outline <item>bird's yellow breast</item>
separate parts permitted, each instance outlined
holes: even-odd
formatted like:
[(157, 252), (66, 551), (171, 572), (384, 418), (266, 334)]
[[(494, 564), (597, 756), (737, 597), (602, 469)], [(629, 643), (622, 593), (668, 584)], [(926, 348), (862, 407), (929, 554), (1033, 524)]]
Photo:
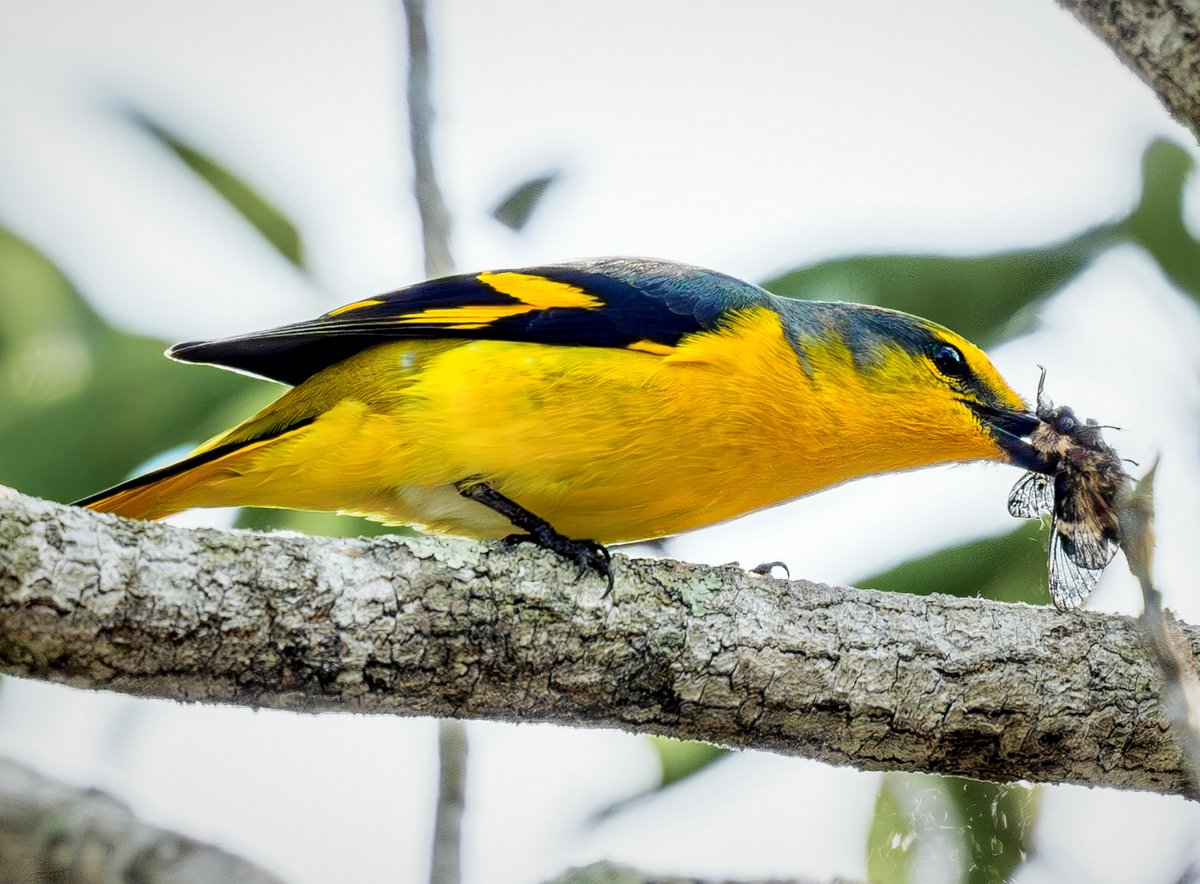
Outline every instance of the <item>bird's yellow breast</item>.
[(616, 348), (559, 346), (499, 341), (406, 341), (380, 345), (331, 367), (293, 390), (255, 420), (280, 420), (315, 414), (313, 422), (278, 445), (268, 446), (239, 474), (207, 485), (204, 494), (225, 502), (345, 511), (462, 534), (492, 538), (513, 532), (512, 526), (485, 506), (459, 497), (452, 484), (465, 478), (482, 479), (568, 536), (610, 543), (668, 535), (732, 518), (857, 476), (942, 461), (1000, 457), (983, 430), (959, 425), (930, 433), (929, 416), (939, 412), (910, 389), (889, 383), (887, 358), (869, 372), (856, 365), (840, 341), (813, 342), (802, 363), (773, 311), (757, 308), (732, 318), (721, 330), (687, 336), (676, 346)]

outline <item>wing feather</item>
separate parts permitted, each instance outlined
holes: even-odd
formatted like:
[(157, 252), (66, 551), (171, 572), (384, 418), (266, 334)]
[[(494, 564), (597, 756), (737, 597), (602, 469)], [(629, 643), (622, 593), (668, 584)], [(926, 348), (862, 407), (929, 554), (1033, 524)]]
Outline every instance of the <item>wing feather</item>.
[(616, 257), (535, 268), (448, 277), (348, 304), (313, 320), (220, 340), (178, 344), (167, 353), (179, 361), (214, 364), (293, 385), (365, 348), (398, 338), (441, 338), (492, 339), (564, 345), (647, 349), (647, 345), (672, 347), (685, 335), (714, 328), (731, 311), (773, 302), (775, 298), (758, 287), (715, 272), (677, 263)]

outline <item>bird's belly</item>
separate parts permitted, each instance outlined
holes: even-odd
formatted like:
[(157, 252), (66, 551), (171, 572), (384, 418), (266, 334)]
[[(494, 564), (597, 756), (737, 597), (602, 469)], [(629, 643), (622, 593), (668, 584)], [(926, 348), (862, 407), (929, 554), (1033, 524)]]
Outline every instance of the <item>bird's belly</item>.
[(402, 485), (388, 490), (375, 501), (376, 510), (389, 515), (389, 520), (413, 524), (443, 533), (482, 538), (500, 538), (521, 532), (506, 519), (490, 509), (461, 495), (453, 485), (428, 486), (424, 485)]
[[(616, 543), (663, 537), (720, 522), (786, 499), (750, 492), (735, 481), (722, 481), (720, 470), (708, 469), (702, 475), (677, 471), (654, 482), (620, 479), (638, 473), (639, 465), (626, 459), (619, 464), (625, 473), (611, 472), (601, 483), (591, 482), (582, 477), (547, 483), (543, 474), (528, 482), (522, 475), (493, 476), (489, 484), (567, 536)], [(391, 522), (413, 524), (444, 533), (483, 538), (499, 538), (520, 532), (508, 520), (478, 502), (463, 497), (452, 484), (434, 486), (406, 484), (387, 489), (354, 508), (357, 513)], [(652, 466), (664, 471), (663, 461), (657, 459)]]
[(802, 494), (842, 477), (831, 477), (820, 461), (799, 456), (821, 447), (796, 436), (794, 414), (788, 414), (783, 427), (772, 421), (780, 391), (770, 385), (730, 384), (728, 375), (703, 364), (674, 364), (657, 356), (597, 348), (537, 347), (496, 342), (478, 342), (442, 353), (414, 382), (407, 405), (388, 414), (378, 436), (405, 440), (390, 481), (371, 495), (370, 514), (393, 521), (417, 523), (439, 531), (481, 537), (500, 537), (514, 532), (511, 524), (479, 503), (461, 498), (452, 485), (463, 478), (484, 481), (567, 536), (616, 543), (664, 536), (719, 522)]

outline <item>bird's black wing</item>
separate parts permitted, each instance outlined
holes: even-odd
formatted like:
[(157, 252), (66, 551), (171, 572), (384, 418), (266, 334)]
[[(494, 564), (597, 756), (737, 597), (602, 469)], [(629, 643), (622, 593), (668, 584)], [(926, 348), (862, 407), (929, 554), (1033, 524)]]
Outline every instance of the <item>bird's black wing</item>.
[(438, 279), (340, 307), (318, 318), (265, 331), (211, 341), (177, 344), (167, 354), (180, 361), (214, 364), (293, 385), (370, 346), (397, 339), (490, 339), (564, 345), (649, 349), (674, 346), (684, 335), (715, 328), (729, 312), (772, 303), (774, 297), (757, 287), (725, 275), (687, 265), (643, 259), (611, 258), (525, 269), (489, 272)]

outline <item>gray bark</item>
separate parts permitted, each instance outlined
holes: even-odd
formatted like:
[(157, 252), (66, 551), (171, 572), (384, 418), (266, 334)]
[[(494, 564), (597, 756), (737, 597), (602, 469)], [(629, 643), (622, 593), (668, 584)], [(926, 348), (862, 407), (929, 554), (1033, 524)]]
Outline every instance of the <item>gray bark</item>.
[[(868, 769), (922, 771), (1000, 781), (1070, 782), (1186, 795), (1188, 778), (1159, 706), (1161, 674), (1145, 652), (1136, 622), (1126, 617), (937, 596), (918, 597), (759, 577), (731, 565), (718, 568), (615, 557), (616, 591), (606, 599), (604, 581), (591, 575), (575, 582), (574, 568), (539, 550), (439, 538), (336, 539), (178, 528), (99, 515), (6, 492), (0, 496), (0, 671), (79, 687), (182, 700), (285, 708), (301, 712), (350, 711), (612, 727), (797, 755)], [(1180, 626), (1187, 664), (1195, 670), (1200, 629)]]
[(277, 884), (281, 880), (218, 848), (140, 822), (126, 805), (96, 790), (84, 790), (57, 783), (11, 761), (0, 759), (0, 884), (104, 884), (117, 881), (150, 884)]
[(1158, 96), (1170, 113), (1200, 140), (1200, 0), (1057, 0), (1108, 45)]

